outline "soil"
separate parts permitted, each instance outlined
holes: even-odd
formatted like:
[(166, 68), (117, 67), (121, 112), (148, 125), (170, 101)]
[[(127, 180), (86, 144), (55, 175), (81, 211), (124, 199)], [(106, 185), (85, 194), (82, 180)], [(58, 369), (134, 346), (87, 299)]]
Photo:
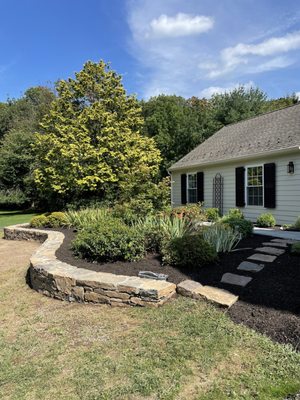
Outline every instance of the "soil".
[[(243, 272), (236, 270), (239, 264), (253, 254), (256, 247), (261, 247), (263, 242), (271, 241), (271, 237), (255, 235), (240, 242), (236, 251), (221, 256), (217, 262), (201, 269), (187, 271), (168, 266), (161, 266), (161, 260), (157, 254), (148, 254), (146, 258), (136, 263), (129, 262), (101, 263), (90, 262), (74, 257), (71, 250), (71, 242), (75, 236), (74, 231), (62, 229), (65, 236), (64, 243), (56, 253), (59, 259), (78, 267), (96, 271), (133, 276), (137, 276), (138, 272), (143, 270), (167, 274), (169, 276), (168, 280), (177, 284), (186, 279), (193, 279), (203, 284), (222, 288), (239, 295), (239, 301), (227, 312), (234, 322), (243, 324), (268, 336), (275, 341), (291, 345), (300, 352), (300, 257), (290, 255), (288, 249), (283, 255), (278, 257), (273, 263), (266, 263), (264, 269), (258, 273)], [(254, 277), (252, 281), (244, 288), (232, 285), (220, 283), (221, 277), (227, 272)]]

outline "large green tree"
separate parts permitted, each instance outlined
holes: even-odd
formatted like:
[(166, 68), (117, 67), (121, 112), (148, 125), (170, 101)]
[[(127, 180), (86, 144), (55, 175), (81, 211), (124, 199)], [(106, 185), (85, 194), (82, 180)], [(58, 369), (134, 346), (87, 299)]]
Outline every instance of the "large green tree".
[(163, 160), (161, 167), (161, 174), (166, 175), (168, 167), (182, 157), (199, 143), (203, 140), (203, 125), (201, 119), (201, 114), (197, 108), (192, 106), (186, 99), (178, 96), (161, 95), (142, 102), (143, 114), (145, 119), (144, 132), (145, 136), (153, 137), (161, 153)]
[(135, 97), (127, 95), (121, 81), (121, 77), (104, 62), (87, 62), (81, 71), (75, 74), (75, 79), (61, 80), (56, 87), (58, 97), (52, 104), (50, 112), (44, 119), (42, 125), (43, 133), (37, 134), (34, 146), (37, 162), (35, 170), (35, 182), (43, 193), (69, 201), (73, 199), (95, 195), (101, 198), (113, 193), (113, 197), (121, 197), (123, 192), (138, 193), (142, 182), (151, 180), (157, 175), (159, 163), (161, 158), (153, 140), (140, 134), (143, 123), (140, 106)]
[(8, 101), (4, 103), (0, 103), (0, 139), (12, 129), (31, 132), (33, 133), (37, 130), (44, 115), (49, 111), (50, 105), (54, 99), (55, 96), (52, 90), (46, 87), (39, 86), (27, 89), (21, 98), (17, 99), (8, 99)]
[(0, 103), (0, 187), (1, 195), (0, 208), (9, 203), (13, 206), (14, 201), (18, 205), (24, 204), (29, 205), (35, 199), (35, 194), (32, 176), (32, 172), (34, 161), (34, 157), (31, 146), (34, 140), (34, 133), (38, 127), (44, 115), (49, 111), (50, 105), (55, 97), (54, 93), (49, 89), (45, 87), (34, 87), (27, 90), (21, 98), (16, 100), (9, 100), (5, 103)]
[(263, 112), (267, 96), (263, 91), (258, 88), (251, 87), (249, 89), (244, 86), (241, 86), (231, 91), (221, 94), (216, 94), (212, 97), (211, 102), (213, 111), (211, 116), (220, 127), (228, 124), (237, 122), (257, 115)]

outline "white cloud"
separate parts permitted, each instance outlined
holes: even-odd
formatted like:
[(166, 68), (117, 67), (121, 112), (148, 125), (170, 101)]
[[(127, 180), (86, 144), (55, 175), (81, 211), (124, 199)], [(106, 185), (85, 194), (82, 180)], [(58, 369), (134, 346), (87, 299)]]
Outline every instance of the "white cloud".
[(295, 96), (299, 99), (297, 100), (300, 101), (300, 92), (295, 92)]
[[(213, 92), (221, 92), (236, 87), (235, 82), (247, 82), (251, 80), (251, 74), (256, 74), (255, 80), (263, 84), (265, 90), (268, 83), (271, 87), (288, 86), (286, 79), (282, 79), (274, 85), (274, 74), (272, 80), (270, 83), (266, 74), (262, 83), (259, 75), (267, 71), (280, 71), (300, 61), (300, 31), (298, 26), (293, 33), (286, 34), (295, 25), (287, 24), (287, 17), (296, 14), (296, 6), (287, 16), (282, 14), (281, 10), (273, 10), (266, 16), (266, 4), (259, 2), (256, 8), (247, 8), (232, 0), (232, 14), (211, 0), (190, 0), (186, 2), (179, 0), (126, 0), (128, 25), (130, 30), (129, 51), (136, 62), (138, 70), (132, 78), (137, 88), (138, 96), (148, 98), (162, 93), (179, 95), (189, 97), (199, 93), (203, 87), (203, 93), (208, 96)], [(245, 20), (254, 22), (247, 24)], [(275, 27), (274, 20), (278, 22)]]
[[(291, 65), (294, 61), (282, 57), (278, 57), (266, 62), (260, 63), (260, 57), (268, 57), (277, 54), (291, 52), (289, 51), (300, 49), (300, 31), (295, 31), (297, 32), (287, 34), (281, 37), (274, 37), (263, 41), (257, 44), (248, 44), (240, 43), (235, 46), (226, 48), (221, 51), (221, 62), (219, 67), (209, 72), (208, 77), (211, 78), (216, 78), (226, 74), (234, 70), (240, 66), (246, 66), (250, 65), (248, 72), (262, 72), (285, 67)], [(251, 68), (251, 62), (255, 61), (255, 68)]]
[(157, 18), (153, 19), (150, 23), (150, 27), (153, 34), (157, 37), (174, 37), (187, 36), (194, 35), (206, 32), (212, 28), (214, 24), (213, 18), (207, 16), (186, 14), (184, 13), (179, 13), (173, 17), (162, 14)]
[(250, 68), (248, 72), (255, 73), (259, 73), (287, 67), (293, 64), (294, 62), (295, 61), (287, 57), (280, 56), (280, 57), (273, 58), (268, 61), (258, 65)]
[(249, 81), (248, 83), (242, 84), (238, 83), (229, 85), (225, 87), (213, 86), (208, 87), (202, 90), (199, 95), (201, 97), (210, 98), (215, 94), (222, 94), (227, 92), (231, 92), (232, 90), (236, 89), (241, 86), (243, 86), (247, 89), (249, 89), (256, 86), (254, 82), (253, 81)]

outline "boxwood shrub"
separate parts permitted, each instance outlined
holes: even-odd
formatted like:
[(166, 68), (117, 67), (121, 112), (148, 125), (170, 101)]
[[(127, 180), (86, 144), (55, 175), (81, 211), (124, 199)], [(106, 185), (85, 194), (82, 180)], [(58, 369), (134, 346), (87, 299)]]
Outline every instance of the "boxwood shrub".
[(66, 214), (62, 212), (52, 212), (54, 213), (47, 214), (43, 214), (33, 217), (30, 222), (30, 226), (34, 228), (40, 228), (44, 227), (53, 228), (63, 227), (67, 225), (67, 221)]
[(217, 258), (217, 254), (215, 250), (208, 242), (204, 240), (203, 236), (199, 234), (195, 235), (187, 235), (179, 238), (175, 238), (168, 243), (163, 246), (163, 262), (172, 265), (177, 266), (184, 267), (188, 269), (200, 268), (213, 262)]
[(121, 261), (136, 261), (142, 258), (145, 254), (145, 249), (144, 236), (139, 230), (132, 226), (129, 226), (119, 219), (110, 217), (105, 220), (105, 223), (89, 227), (78, 232), (78, 233), (75, 239), (72, 243), (72, 248), (76, 256), (93, 261), (105, 262), (107, 261), (111, 262), (120, 260)]
[(271, 213), (263, 213), (258, 217), (256, 222), (258, 227), (273, 227), (276, 225), (276, 221), (274, 217)]

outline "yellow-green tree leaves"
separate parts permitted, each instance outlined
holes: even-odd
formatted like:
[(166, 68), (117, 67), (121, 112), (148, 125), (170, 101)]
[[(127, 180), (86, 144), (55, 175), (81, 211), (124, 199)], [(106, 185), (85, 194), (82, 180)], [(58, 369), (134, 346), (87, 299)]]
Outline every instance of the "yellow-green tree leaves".
[(98, 63), (87, 62), (81, 71), (76, 74), (75, 79), (62, 80), (57, 85), (58, 98), (54, 101), (49, 114), (44, 118), (42, 125), (43, 133), (37, 134), (34, 149), (37, 159), (37, 166), (34, 171), (36, 184), (44, 192), (56, 193), (67, 199), (95, 194), (103, 197), (107, 191), (114, 192), (114, 196), (118, 197), (124, 189), (138, 191), (139, 183), (151, 180), (156, 176), (161, 158), (153, 140), (140, 134), (143, 123), (141, 115), (141, 109), (135, 97), (127, 95), (120, 78), (104, 61)]

